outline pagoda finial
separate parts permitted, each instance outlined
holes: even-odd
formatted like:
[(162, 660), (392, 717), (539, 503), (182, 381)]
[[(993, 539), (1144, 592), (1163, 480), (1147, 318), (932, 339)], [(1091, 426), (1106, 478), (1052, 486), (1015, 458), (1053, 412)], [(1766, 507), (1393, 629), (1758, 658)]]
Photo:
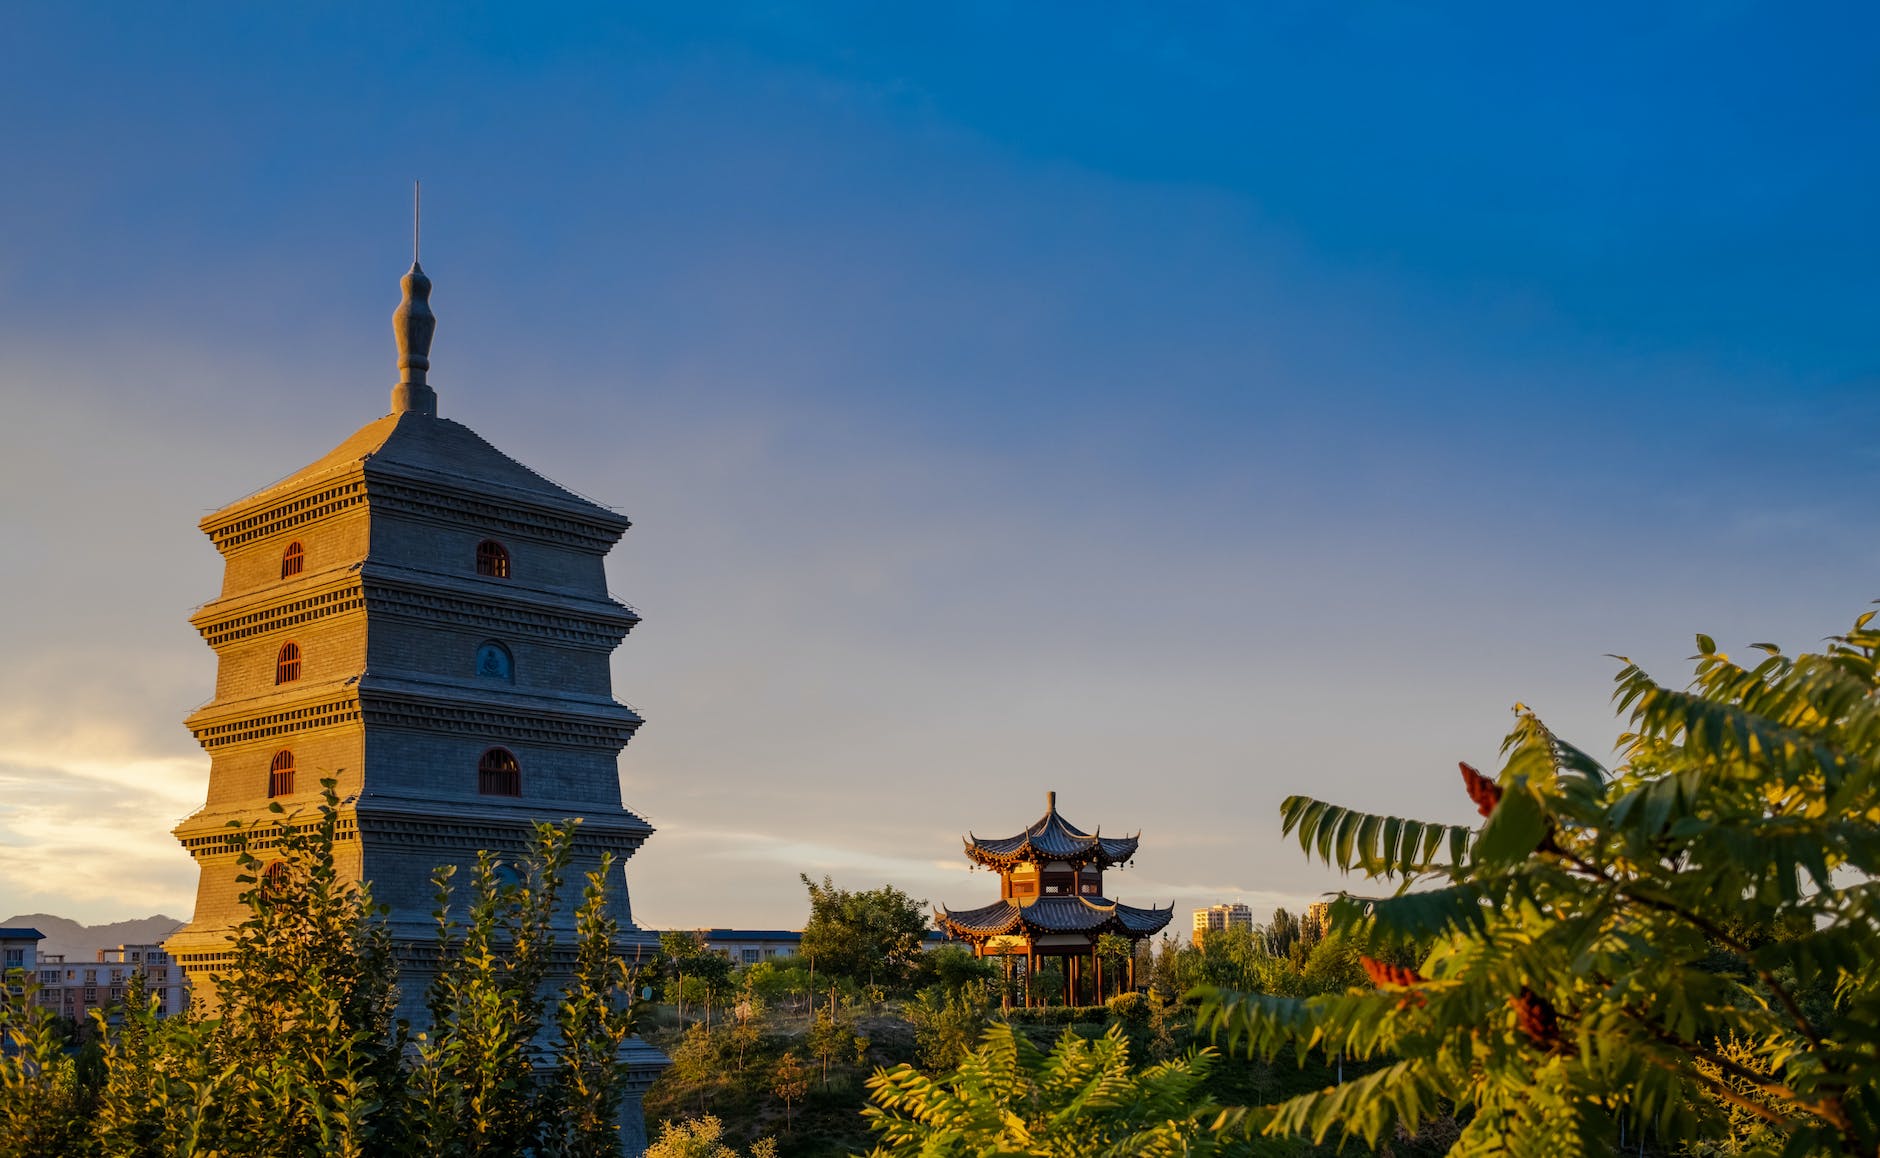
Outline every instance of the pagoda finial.
[(1055, 806), (1056, 794), (1053, 789), (1047, 792), (1047, 813), (1055, 813)]
[(392, 413), (414, 412), (427, 416), (436, 416), (436, 393), (426, 382), (430, 348), (436, 325), (428, 300), (432, 285), (418, 261), (420, 206), (420, 185), (414, 182), (414, 219), (413, 238), (414, 258), (411, 268), (401, 280), (403, 299), (394, 314), (394, 332), (399, 358), (400, 381), (392, 390)]

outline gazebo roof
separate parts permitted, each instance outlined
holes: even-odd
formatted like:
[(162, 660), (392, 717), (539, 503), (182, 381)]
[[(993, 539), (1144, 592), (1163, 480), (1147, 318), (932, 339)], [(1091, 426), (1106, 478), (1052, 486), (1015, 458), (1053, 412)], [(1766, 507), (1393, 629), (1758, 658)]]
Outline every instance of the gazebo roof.
[(953, 911), (942, 907), (935, 911), (936, 924), (952, 935), (971, 940), (1017, 933), (1036, 935), (1058, 933), (1116, 933), (1133, 938), (1157, 933), (1172, 919), (1173, 905), (1163, 909), (1133, 907), (1099, 897), (1065, 896), (1045, 896), (1021, 907), (1006, 899), (973, 910)]
[(1047, 792), (1047, 813), (1015, 837), (984, 839), (969, 834), (965, 841), (965, 854), (975, 862), (996, 868), (1008, 868), (1021, 863), (1060, 861), (1109, 865), (1128, 861), (1136, 852), (1140, 835), (1111, 838), (1085, 832), (1063, 818), (1055, 809), (1055, 792)]

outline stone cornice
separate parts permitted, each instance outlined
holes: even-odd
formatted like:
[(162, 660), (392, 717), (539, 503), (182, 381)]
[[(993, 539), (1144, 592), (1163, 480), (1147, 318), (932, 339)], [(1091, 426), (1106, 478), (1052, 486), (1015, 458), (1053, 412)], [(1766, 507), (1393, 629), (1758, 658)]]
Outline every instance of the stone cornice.
[(268, 741), (322, 727), (362, 722), (373, 727), (508, 737), (514, 741), (553, 746), (619, 751), (644, 720), (631, 708), (615, 701), (537, 696), (505, 687), (499, 692), (440, 682), (368, 675), (345, 681), (321, 684), (244, 700), (210, 702), (184, 721), (203, 748), (213, 751), (241, 744)]
[[(535, 823), (580, 820), (573, 852), (577, 859), (611, 851), (623, 862), (656, 830), (631, 810), (584, 801), (520, 798), (512, 800), (380, 796), (371, 792), (342, 799), (336, 819), (336, 838), (343, 843), (368, 838), (372, 849), (408, 847), (469, 852), (483, 850), (519, 856), (535, 845)], [(248, 850), (258, 854), (279, 846), (280, 820), (258, 808), (204, 809), (179, 822), (171, 831), (195, 859), (234, 856), (244, 840)], [(317, 823), (317, 813), (311, 805), (298, 810), (297, 821), (303, 827)]]
[(315, 521), (369, 502), (372, 509), (457, 526), (488, 528), (509, 537), (537, 540), (600, 554), (606, 553), (632, 523), (628, 517), (593, 504), (557, 503), (552, 498), (486, 481), (377, 463), (368, 458), (343, 469), (321, 473), (291, 491), (269, 491), (223, 508), (200, 520), (199, 527), (223, 554), (259, 540), (296, 531)]
[(268, 633), (296, 628), (306, 623), (366, 608), (358, 562), (348, 566), (332, 568), (308, 577), (307, 581), (272, 585), (261, 590), (204, 604), (188, 620), (213, 649)]
[(210, 752), (242, 744), (276, 740), (281, 736), (302, 734), (320, 728), (356, 724), (362, 719), (356, 679), (295, 686), (291, 692), (271, 692), (267, 695), (232, 701), (212, 701), (193, 712), (184, 722), (201, 745)]
[(505, 636), (531, 638), (589, 650), (612, 651), (640, 619), (634, 609), (610, 599), (589, 598), (522, 586), (368, 563), (326, 571), (312, 583), (275, 586), (203, 605), (189, 620), (215, 649), (264, 634), (297, 628), (308, 622), (360, 611)]
[(643, 720), (636, 712), (616, 702), (610, 710), (597, 707), (584, 711), (571, 702), (562, 708), (530, 710), (504, 700), (427, 694), (368, 692), (361, 695), (364, 720), (371, 727), (506, 737), (512, 741), (541, 745), (617, 751), (626, 745)]
[(367, 472), (371, 510), (420, 519), (455, 527), (466, 527), (492, 532), (509, 539), (529, 539), (603, 555), (616, 543), (628, 524), (623, 515), (608, 523), (564, 509), (492, 493), (468, 493), (442, 486), (431, 480), (403, 474)]
[(257, 540), (296, 530), (307, 524), (363, 504), (367, 501), (366, 481), (363, 470), (355, 463), (349, 470), (320, 474), (302, 487), (283, 493), (268, 492), (251, 500), (240, 501), (201, 519), (199, 527), (223, 554)]

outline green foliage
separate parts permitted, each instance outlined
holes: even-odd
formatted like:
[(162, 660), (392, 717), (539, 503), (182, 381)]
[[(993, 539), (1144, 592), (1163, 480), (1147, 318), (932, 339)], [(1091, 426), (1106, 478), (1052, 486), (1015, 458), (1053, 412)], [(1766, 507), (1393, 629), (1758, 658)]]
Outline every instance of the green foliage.
[(811, 960), (819, 974), (827, 974), (866, 984), (898, 984), (908, 978), (920, 959), (922, 940), (928, 928), (926, 904), (889, 885), (866, 891), (839, 890), (827, 876), (820, 884), (804, 875), (800, 877), (808, 892), (811, 910), (798, 951)]
[(97, 1155), (274, 1158), (446, 1158), (533, 1153), (540, 1158), (598, 1158), (619, 1153), (616, 1116), (623, 1091), (614, 1055), (633, 1025), (626, 998), (633, 982), (611, 946), (617, 931), (606, 917), (605, 865), (590, 877), (577, 920), (574, 979), (556, 1008), (553, 1056), (533, 1056), (543, 1021), (542, 991), (555, 941), (549, 930), (573, 830), (542, 825), (514, 883), (500, 883), (494, 857), (480, 856), (464, 925), (448, 918), (450, 873), (439, 873), (441, 949), (438, 977), (428, 996), (437, 1024), (408, 1061), (405, 1028), (392, 1022), (398, 982), (385, 917), (365, 886), (344, 880), (334, 867), (339, 805), (331, 779), (312, 823), (282, 813), (245, 840), (270, 851), (268, 870), (246, 849), (239, 855), (249, 917), (234, 933), (229, 967), (218, 978), (219, 1016), (206, 1021), (196, 1012), (163, 1019), (137, 979), (115, 1021), (97, 1014), (97, 1062), (73, 1056), (49, 1011), (31, 1001), (0, 1000), (0, 1158)]
[(808, 1092), (809, 1082), (809, 1070), (802, 1065), (794, 1050), (782, 1054), (772, 1074), (771, 1089), (784, 1104), (786, 1115), (786, 1130), (790, 1127), (793, 1108)]
[(1378, 983), (1307, 998), (1218, 988), (1205, 991), (1206, 1024), (1235, 1045), (1267, 1058), (1294, 1047), (1385, 1063), (1362, 1077), (1246, 1114), (1239, 1124), (1277, 1135), (1354, 1135), (1374, 1144), (1400, 1129), (1413, 1132), (1459, 1102), (1469, 1119), (1453, 1153), (1611, 1153), (1621, 1133), (1680, 1139), (1706, 1153), (1875, 1153), (1880, 1144), (1880, 766), (1880, 637), (1867, 614), (1821, 653), (1790, 657), (1766, 643), (1754, 666), (1740, 666), (1699, 636), (1694, 681), (1683, 690), (1664, 687), (1626, 661), (1614, 697), (1631, 726), (1619, 743), (1625, 761), (1612, 772), (1557, 738), (1525, 707), (1503, 746), (1504, 765), (1491, 783), (1465, 767), (1464, 780), (1486, 819), (1479, 831), (1362, 814), (1296, 796), (1282, 806), (1284, 822), (1308, 851), (1374, 880), (1402, 880), (1389, 896), (1340, 896), (1332, 927), (1373, 946), (1433, 942), (1415, 970), (1370, 964)]
[(617, 1055), (635, 1029), (639, 1013), (631, 998), (636, 979), (629, 965), (614, 952), (619, 925), (608, 915), (606, 885), (614, 864), (612, 854), (603, 854), (598, 868), (587, 874), (582, 903), (576, 913), (576, 955), (573, 976), (556, 1008), (555, 1065), (547, 1099), (540, 1158), (586, 1158), (618, 1152), (618, 1117), (626, 1092)]
[(806, 1042), (811, 1053), (820, 1063), (822, 1083), (826, 1086), (829, 1082), (831, 1066), (845, 1062), (849, 1057), (861, 1057), (866, 1051), (866, 1039), (857, 1033), (851, 1010), (846, 1010), (839, 1001), (826, 1004), (815, 1012)]
[[(255, 1154), (370, 1154), (396, 1146), (404, 1123), (378, 1108), (401, 1095), (403, 1030), (391, 1022), (397, 998), (396, 969), (383, 909), (373, 904), (368, 886), (342, 878), (331, 854), (339, 830), (335, 780), (322, 780), (325, 797), (311, 825), (288, 816), (277, 801), (269, 807), (279, 822), (249, 841), (273, 839), (269, 870), (245, 847), (239, 859), (249, 917), (236, 930), (229, 969), (214, 978), (222, 1008), (202, 1041), (216, 1068), (187, 1085), (212, 1108), (201, 1123), (206, 1147), (236, 1149), (240, 1139), (269, 1139)], [(180, 1024), (171, 1032), (149, 1034), (149, 1040), (176, 1048), (190, 1044)]]
[(66, 1038), (53, 1011), (37, 1004), (37, 986), (20, 970), (8, 972), (0, 989), (0, 1158), (33, 1158), (53, 1154), (82, 1154), (90, 1152), (90, 1117), (97, 1095), (81, 1078), (78, 1062), (66, 1049)]
[(677, 1007), (683, 1019), (688, 1003), (701, 1007), (708, 1021), (714, 1007), (723, 1003), (734, 990), (731, 980), (732, 964), (724, 955), (710, 950), (703, 934), (687, 930), (670, 930), (660, 934), (660, 955), (670, 974), (664, 989), (667, 1000)]
[(864, 1111), (880, 1138), (871, 1153), (875, 1158), (999, 1155), (1030, 1155), (1070, 1158), (1211, 1154), (1218, 1148), (1218, 1137), (1207, 1128), (1218, 1110), (1200, 1091), (1214, 1057), (1210, 1049), (1177, 1060), (1135, 1069), (1130, 1063), (1128, 1040), (1119, 1028), (1091, 1041), (1067, 1031), (1046, 1055), (1006, 1023), (991, 1025), (980, 1044), (952, 1073), (934, 1078), (907, 1064), (877, 1074), (868, 1081), (873, 1104)]
[(936, 987), (949, 994), (967, 987), (983, 987), (1000, 976), (1000, 968), (994, 959), (977, 957), (966, 946), (950, 943), (919, 954), (911, 974), (910, 983), (920, 988)]
[[(735, 1148), (722, 1140), (723, 1124), (717, 1117), (709, 1115), (686, 1122), (668, 1122), (663, 1124), (659, 1137), (645, 1151), (644, 1158), (743, 1158)], [(748, 1158), (777, 1158), (777, 1146), (774, 1139), (763, 1139), (753, 1144), (747, 1151)]]
[(538, 824), (538, 853), (521, 865), (514, 879), (502, 880), (496, 856), (480, 852), (473, 874), (466, 922), (460, 925), (452, 914), (454, 865), (441, 868), (432, 876), (437, 900), (435, 917), (442, 964), (426, 995), (432, 1021), (429, 1035), (420, 1035), (415, 1083), (424, 1094), (420, 1124), (427, 1145), (437, 1153), (465, 1158), (517, 1154), (534, 1144), (539, 1117), (530, 1051), (544, 1020), (543, 988), (554, 943), (550, 927), (572, 841), (572, 830)]
[(915, 1030), (919, 1065), (930, 1072), (950, 1071), (958, 1065), (972, 1049), (986, 1027), (989, 1014), (989, 1003), (982, 988), (968, 987), (949, 992), (937, 986), (924, 991), (914, 1000), (903, 1007), (903, 1014)]

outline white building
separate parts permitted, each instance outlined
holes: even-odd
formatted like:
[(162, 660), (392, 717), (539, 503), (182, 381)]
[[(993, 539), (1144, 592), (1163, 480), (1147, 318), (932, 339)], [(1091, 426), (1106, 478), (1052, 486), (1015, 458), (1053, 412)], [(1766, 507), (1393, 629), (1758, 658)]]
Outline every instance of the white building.
[(1234, 902), (1215, 905), (1194, 911), (1192, 941), (1198, 947), (1202, 945), (1207, 934), (1213, 931), (1238, 928), (1252, 931), (1253, 919), (1250, 908), (1244, 903)]
[(39, 986), (37, 1002), (83, 1025), (92, 1009), (109, 1009), (125, 1002), (135, 974), (142, 976), (147, 994), (155, 998), (159, 1015), (171, 1016), (188, 1008), (189, 988), (186, 974), (160, 945), (146, 944), (121, 945), (115, 948), (99, 950), (94, 961), (67, 961), (63, 954), (40, 955), (33, 969)]

